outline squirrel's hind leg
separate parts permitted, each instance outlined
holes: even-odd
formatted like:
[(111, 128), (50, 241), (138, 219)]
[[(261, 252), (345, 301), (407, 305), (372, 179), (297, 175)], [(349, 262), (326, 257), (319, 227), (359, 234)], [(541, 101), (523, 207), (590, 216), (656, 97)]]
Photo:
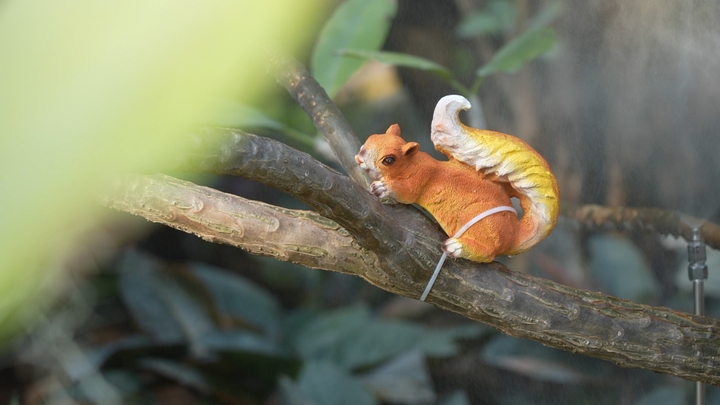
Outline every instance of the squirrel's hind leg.
[(493, 242), (489, 240), (485, 241), (480, 241), (475, 239), (459, 237), (461, 238), (450, 238), (444, 241), (442, 245), (442, 250), (451, 258), (464, 258), (476, 262), (481, 262), (485, 263), (493, 261), (496, 255), (497, 248)]

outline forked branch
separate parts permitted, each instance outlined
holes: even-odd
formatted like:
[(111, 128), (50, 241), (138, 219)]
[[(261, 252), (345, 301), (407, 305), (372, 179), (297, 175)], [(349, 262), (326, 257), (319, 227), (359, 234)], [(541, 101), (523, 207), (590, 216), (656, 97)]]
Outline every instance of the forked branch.
[[(231, 244), (253, 252), (314, 267), (355, 274), (388, 291), (411, 298), (419, 297), (441, 253), (439, 247), (445, 236), (432, 221), (410, 206), (384, 205), (362, 187), (307, 155), (278, 142), (234, 130), (220, 129), (203, 131), (195, 135), (203, 146), (185, 159), (184, 166), (193, 170), (241, 176), (273, 186), (309, 204), (318, 213), (298, 212), (254, 203), (213, 190), (163, 176), (131, 176), (120, 179), (102, 199), (106, 205), (196, 234), (211, 241)], [(668, 309), (643, 305), (597, 293), (567, 287), (550, 281), (511, 271), (498, 263), (480, 264), (460, 260), (447, 262), (427, 300), (436, 306), (490, 325), (511, 336), (536, 340), (544, 345), (604, 359), (625, 367), (642, 368), (720, 386), (720, 323), (714, 318), (696, 316)], [(327, 97), (323, 94), (313, 94), (314, 99)], [(293, 94), (299, 100), (310, 95)], [(331, 105), (330, 100), (322, 100), (324, 105)]]

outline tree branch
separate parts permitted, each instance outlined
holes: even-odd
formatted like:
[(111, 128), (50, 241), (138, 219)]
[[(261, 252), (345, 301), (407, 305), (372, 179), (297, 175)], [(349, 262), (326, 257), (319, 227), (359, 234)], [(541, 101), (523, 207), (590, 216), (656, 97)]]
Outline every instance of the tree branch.
[[(511, 336), (536, 340), (548, 346), (604, 359), (625, 367), (638, 367), (720, 386), (720, 324), (717, 319), (697, 316), (668, 309), (643, 305), (605, 295), (567, 287), (550, 281), (511, 271), (499, 263), (481, 264), (458, 260), (447, 262), (427, 300), (435, 305), (489, 325)], [(396, 213), (410, 210), (403, 206), (384, 206), (348, 178), (338, 174), (305, 154), (271, 140), (231, 130), (205, 132), (206, 139), (217, 137), (230, 142), (231, 147), (195, 153), (191, 160), (202, 168), (239, 175), (268, 183), (323, 210), (323, 214), (341, 224), (359, 246), (342, 254), (358, 257), (352, 260), (337, 256), (332, 265), (318, 262), (311, 266), (360, 275), (371, 283), (399, 295), (416, 298), (420, 295), (440, 254), (439, 244), (445, 237), (422, 215), (398, 223)], [(153, 189), (168, 190), (159, 176), (141, 186), (137, 180), (121, 181), (116, 184), (114, 193), (125, 197), (105, 197), (106, 204), (178, 227), (178, 215), (150, 207), (148, 201), (158, 198), (160, 206), (197, 207), (196, 199), (201, 198), (203, 208), (195, 213), (193, 234), (205, 235), (216, 228), (226, 235), (232, 235), (237, 222), (226, 220), (218, 224), (210, 205), (186, 185), (188, 200), (181, 200), (182, 193), (167, 194), (172, 197), (155, 198)], [(299, 237), (305, 242), (292, 244), (311, 246), (308, 237)], [(287, 254), (279, 253), (276, 257), (282, 260), (291, 260)], [(419, 235), (418, 229), (431, 229), (428, 235)], [(261, 250), (261, 254), (274, 255), (270, 250)], [(333, 184), (323, 190), (322, 184)], [(205, 194), (209, 189), (199, 188)]]
[(336, 155), (341, 165), (353, 180), (367, 190), (370, 182), (368, 177), (356, 163), (354, 157), (360, 149), (361, 144), (348, 123), (340, 111), (317, 81), (313, 78), (304, 66), (288, 55), (280, 55), (274, 57), (270, 63), (270, 67), (277, 81), (287, 89), (290, 94), (306, 112), (318, 130), (324, 137)]
[(589, 230), (600, 230), (605, 231), (610, 230), (633, 231), (637, 230), (681, 237), (688, 241), (692, 239), (692, 223), (703, 224), (700, 228), (702, 236), (708, 246), (720, 250), (720, 226), (710, 221), (704, 221), (671, 211), (653, 208), (606, 207), (595, 205), (585, 205), (576, 207), (564, 207), (562, 211), (563, 215), (576, 220), (585, 228)]
[(232, 195), (160, 174), (152, 175), (126, 175), (117, 177), (105, 194), (101, 196), (101, 204), (122, 211), (196, 235), (209, 242), (226, 244), (244, 249), (253, 254), (272, 257), (314, 268), (357, 274), (359, 269), (368, 265), (361, 261), (371, 255), (366, 255), (350, 235), (335, 222), (310, 211), (290, 210)]
[[(362, 187), (303, 153), (271, 140), (232, 130), (206, 130), (196, 134), (199, 148), (184, 159), (183, 165), (194, 170), (241, 176), (273, 186), (307, 203), (321, 215), (336, 222), (341, 228), (315, 214), (288, 210), (256, 203), (162, 176), (131, 176), (119, 179), (103, 198), (104, 204), (195, 234), (212, 241), (231, 244), (257, 253), (310, 266), (360, 275), (369, 282), (396, 294), (416, 298), (420, 296), (441, 253), (440, 244), (446, 237), (432, 221), (412, 207), (401, 205), (383, 205)], [(718, 320), (635, 303), (600, 294), (567, 287), (550, 281), (510, 271), (499, 263), (481, 264), (459, 260), (446, 262), (428, 298), (435, 305), (487, 324), (511, 336), (536, 340), (547, 346), (605, 359), (622, 366), (647, 369), (720, 386), (720, 324)], [(358, 183), (367, 185), (366, 178), (351, 158), (359, 148), (351, 139), (351, 131), (339, 111), (304, 69), (290, 58), (276, 62), (278, 78), (305, 109), (336, 152), (343, 166)]]

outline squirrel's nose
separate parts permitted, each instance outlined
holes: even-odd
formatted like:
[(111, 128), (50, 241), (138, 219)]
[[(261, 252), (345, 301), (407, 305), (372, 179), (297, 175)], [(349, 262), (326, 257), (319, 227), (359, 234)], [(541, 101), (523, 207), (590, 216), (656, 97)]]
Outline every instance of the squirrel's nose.
[(364, 163), (364, 159), (365, 149), (361, 149), (359, 153), (356, 156), (355, 154), (355, 159), (358, 164), (361, 165)]

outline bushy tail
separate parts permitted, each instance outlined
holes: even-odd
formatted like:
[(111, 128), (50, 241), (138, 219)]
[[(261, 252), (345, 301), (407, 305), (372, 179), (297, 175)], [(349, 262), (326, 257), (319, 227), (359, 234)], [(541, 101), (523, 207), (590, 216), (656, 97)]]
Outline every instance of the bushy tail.
[(521, 227), (513, 249), (506, 254), (516, 254), (528, 250), (545, 238), (555, 226), (559, 212), (559, 190), (557, 182), (546, 161), (531, 147), (520, 139), (506, 134), (467, 127), (459, 121), (458, 114), (461, 109), (466, 110), (470, 108), (470, 102), (460, 95), (450, 95), (442, 98), (436, 106), (431, 127), (431, 137), (436, 149), (449, 157), (474, 167), (486, 178), (497, 181), (508, 182), (511, 188), (510, 194), (519, 198), (524, 215), (521, 221)]

